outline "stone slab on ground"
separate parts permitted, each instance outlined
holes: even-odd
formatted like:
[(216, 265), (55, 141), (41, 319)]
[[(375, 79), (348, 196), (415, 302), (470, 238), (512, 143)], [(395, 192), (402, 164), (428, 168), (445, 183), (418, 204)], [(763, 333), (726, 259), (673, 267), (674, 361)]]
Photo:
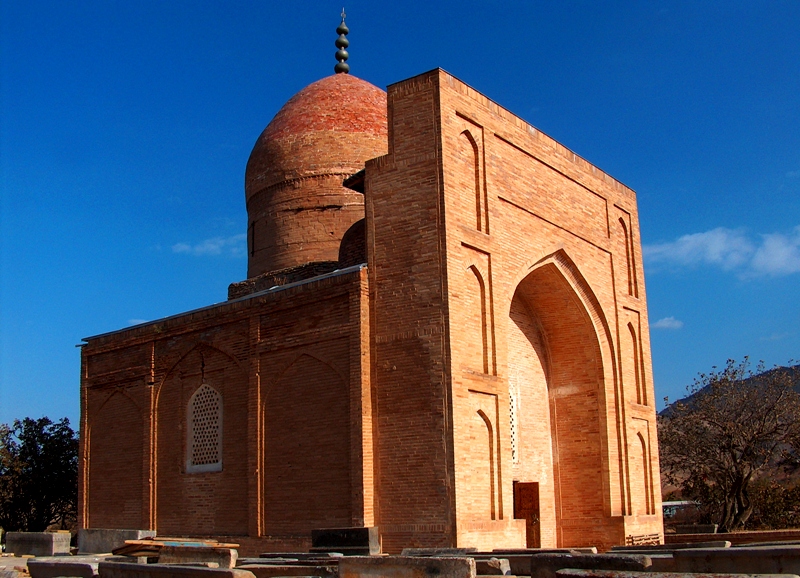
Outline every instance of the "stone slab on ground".
[(337, 566), (344, 556), (327, 558), (309, 558), (305, 560), (289, 560), (285, 558), (241, 558), (236, 562), (236, 566), (243, 566), (246, 564), (256, 564), (266, 566), (270, 566), (274, 565), (281, 566)]
[(389, 556), (385, 557), (345, 557), (339, 564), (339, 578), (430, 578), (434, 576), (438, 578), (476, 578), (476, 568), (474, 559), (463, 557), (428, 557)]
[(653, 565), (650, 556), (640, 555), (614, 554), (536, 554), (531, 557), (531, 578), (555, 578), (557, 571), (565, 568), (595, 570), (636, 571), (644, 572)]
[(138, 540), (156, 537), (156, 530), (125, 529), (109, 529), (87, 528), (89, 529), (78, 529), (78, 548), (79, 554), (100, 553), (110, 553), (113, 549), (124, 545), (126, 540)]
[[(510, 571), (512, 575), (521, 576), (531, 576), (531, 560), (532, 553), (541, 554), (567, 554), (574, 553), (583, 554), (579, 550), (559, 549), (550, 550), (528, 549), (512, 550), (499, 551), (495, 550), (490, 553), (482, 553), (470, 554), (476, 561), (481, 559), (485, 560), (493, 557), (506, 559), (509, 563)], [(592, 548), (587, 553), (596, 554), (596, 549)]]
[(494, 549), (490, 552), (479, 552), (480, 555), (486, 554), (495, 556), (507, 554), (511, 555), (528, 554), (528, 555), (537, 554), (547, 554), (564, 553), (568, 554), (574, 552), (585, 554), (597, 554), (598, 552), (596, 547), (578, 547), (574, 548), (532, 548), (510, 549)]
[(322, 552), (340, 552), (346, 555), (376, 555), (380, 553), (380, 539), (377, 527), (352, 527), (350, 528), (337, 528), (312, 530), (312, 546), (309, 551), (313, 553)]
[(557, 578), (792, 578), (796, 575), (778, 574), (738, 574), (700, 573), (676, 573), (644, 572), (570, 569), (561, 569), (556, 574)]
[(651, 560), (651, 565), (647, 570), (648, 572), (661, 573), (670, 573), (675, 572), (675, 562), (671, 552), (667, 552), (663, 553), (654, 553), (648, 554)]
[(27, 565), (31, 578), (54, 578), (63, 577), (92, 578), (98, 575), (98, 563), (106, 558), (102, 557), (92, 556), (58, 556), (56, 557), (40, 557), (29, 559)]
[(115, 555), (103, 556), (103, 561), (115, 562), (128, 563), (133, 563), (146, 564), (151, 562), (156, 563), (158, 557), (137, 556)]
[(731, 541), (719, 540), (718, 541), (698, 542), (691, 542), (668, 544), (664, 544), (645, 546), (613, 546), (611, 549), (612, 552), (648, 552), (669, 551), (682, 549), (703, 548), (727, 548), (731, 547)]
[(464, 548), (403, 548), (401, 555), (403, 556), (420, 557), (459, 557), (470, 556), (474, 553), (478, 552), (477, 548), (469, 547)]
[(293, 553), (289, 552), (273, 553), (263, 553), (259, 554), (259, 559), (266, 560), (274, 559), (295, 560), (319, 560), (331, 558), (340, 558), (344, 555), (340, 552), (334, 552), (320, 551), (318, 552), (297, 552)]
[(69, 555), (71, 535), (69, 532), (8, 532), (6, 535), (6, 551), (19, 556), (25, 555), (42, 556)]
[(270, 564), (266, 565), (258, 564), (245, 564), (237, 567), (253, 573), (256, 578), (266, 578), (302, 576), (301, 577), (311, 576), (323, 578), (335, 578), (338, 574), (338, 570), (336, 566), (311, 565), (310, 564), (298, 565), (278, 565)]
[(204, 563), (213, 563), (217, 564), (219, 568), (234, 568), (236, 565), (238, 554), (237, 550), (229, 548), (201, 547), (187, 546), (163, 546), (160, 550), (158, 560), (158, 564), (181, 564)]
[(499, 558), (494, 557), (486, 559), (475, 559), (476, 569), (476, 573), (483, 576), (490, 575), (503, 575), (508, 576), (512, 574), (508, 560), (504, 558)]
[(239, 569), (217, 568), (211, 568), (164, 564), (131, 564), (119, 562), (108, 562), (104, 561), (99, 563), (99, 572), (100, 578), (256, 578), (251, 572)]
[(756, 546), (718, 549), (691, 549), (674, 551), (673, 556), (676, 572), (697, 572), (766, 574), (775, 573), (800, 574), (800, 547), (796, 546), (770, 547), (760, 547)]
[[(523, 555), (502, 555), (502, 558), (508, 562), (511, 575), (522, 576), (530, 576), (531, 570), (531, 555), (521, 554)], [(500, 557), (500, 554), (485, 555), (480, 555), (471, 556), (476, 560), (476, 565), (479, 560), (486, 560)]]
[(0, 557), (0, 578), (28, 578), (28, 575), (26, 565), (29, 558), (16, 558), (12, 555), (4, 555)]

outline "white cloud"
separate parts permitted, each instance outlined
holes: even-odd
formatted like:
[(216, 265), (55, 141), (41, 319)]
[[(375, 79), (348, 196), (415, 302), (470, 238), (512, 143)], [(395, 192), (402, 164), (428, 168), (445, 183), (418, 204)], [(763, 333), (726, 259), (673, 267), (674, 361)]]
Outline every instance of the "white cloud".
[(717, 228), (707, 232), (685, 235), (672, 242), (650, 245), (643, 248), (645, 258), (650, 262), (656, 263), (663, 262), (682, 265), (713, 264), (718, 265), (725, 269), (731, 269), (741, 265), (750, 259), (755, 250), (752, 244), (741, 230), (733, 230), (722, 228)]
[(751, 239), (742, 229), (734, 230), (720, 227), (706, 232), (685, 235), (671, 242), (643, 246), (644, 256), (649, 265), (693, 266), (704, 265), (718, 266), (724, 270), (735, 271), (740, 277), (777, 276), (800, 272), (800, 225), (787, 235), (776, 233), (761, 235), (760, 241)]
[(753, 257), (751, 265), (754, 272), (776, 276), (800, 272), (800, 226), (797, 226), (790, 235), (784, 235), (777, 233), (762, 236), (762, 243)]
[(215, 256), (224, 254), (233, 257), (241, 257), (246, 255), (246, 234), (239, 234), (229, 237), (216, 237), (210, 238), (193, 245), (183, 242), (174, 244), (171, 250), (175, 253), (185, 253), (197, 256)]
[(150, 320), (134, 318), (128, 320), (128, 325), (130, 326), (142, 324), (147, 322)]
[(651, 328), (662, 329), (670, 329), (675, 330), (679, 329), (683, 327), (684, 323), (672, 316), (661, 319), (652, 324), (651, 323)]

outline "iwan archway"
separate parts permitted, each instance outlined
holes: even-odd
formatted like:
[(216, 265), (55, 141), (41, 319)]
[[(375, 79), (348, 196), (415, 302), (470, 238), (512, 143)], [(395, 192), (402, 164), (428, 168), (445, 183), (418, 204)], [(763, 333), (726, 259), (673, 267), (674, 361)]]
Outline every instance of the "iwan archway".
[[(509, 310), (508, 363), (511, 437), (515, 516), (526, 519), (526, 535), (528, 546), (556, 547), (594, 545), (608, 520), (604, 514), (604, 427), (602, 418), (605, 399), (603, 391), (603, 364), (600, 341), (591, 316), (576, 289), (574, 279), (568, 279), (562, 271), (562, 267), (575, 267), (570, 263), (548, 260), (531, 271), (516, 287)], [(584, 294), (588, 288), (576, 288)]]

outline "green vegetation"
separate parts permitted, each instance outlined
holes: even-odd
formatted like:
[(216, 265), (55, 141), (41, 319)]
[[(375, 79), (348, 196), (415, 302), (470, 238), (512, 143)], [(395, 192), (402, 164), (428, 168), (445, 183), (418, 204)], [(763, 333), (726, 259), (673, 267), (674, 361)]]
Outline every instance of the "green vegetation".
[(36, 420), (29, 418), (15, 420), (12, 426), (5, 424), (0, 425), (0, 526), (7, 531), (43, 531), (56, 525), (61, 529), (70, 529), (76, 522), (78, 454), (78, 436), (71, 428), (68, 419), (64, 418), (54, 423), (47, 416)]

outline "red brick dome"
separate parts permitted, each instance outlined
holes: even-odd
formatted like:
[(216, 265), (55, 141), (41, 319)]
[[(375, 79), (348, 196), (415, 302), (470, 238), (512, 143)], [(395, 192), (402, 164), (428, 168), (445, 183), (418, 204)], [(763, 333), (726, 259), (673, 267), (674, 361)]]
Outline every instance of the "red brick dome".
[(245, 186), (248, 215), (248, 240), (249, 250), (248, 277), (312, 262), (337, 261), (340, 241), (351, 225), (364, 217), (363, 195), (341, 186), (345, 178), (363, 169), (366, 160), (386, 154), (388, 149), (386, 92), (371, 84), (348, 74), (336, 74), (312, 83), (294, 96), (282, 107), (257, 140), (247, 164)]
[(259, 137), (248, 160), (245, 179), (246, 196), (248, 200), (255, 193), (282, 181), (306, 176), (332, 173), (350, 175), (362, 169), (365, 161), (387, 153), (387, 97), (383, 90), (365, 81), (348, 74), (336, 74), (312, 83), (294, 96), (283, 106)]

